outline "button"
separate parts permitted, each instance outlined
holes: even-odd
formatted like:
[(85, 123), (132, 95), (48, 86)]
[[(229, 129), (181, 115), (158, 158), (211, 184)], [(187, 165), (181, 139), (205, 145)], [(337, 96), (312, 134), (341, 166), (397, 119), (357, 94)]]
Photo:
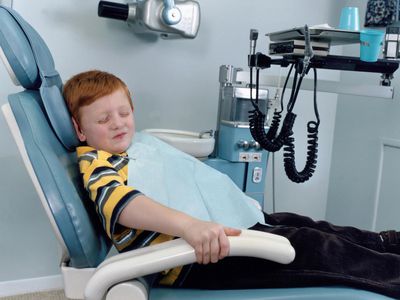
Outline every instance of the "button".
[(257, 153), (252, 153), (251, 156), (251, 161), (254, 162), (261, 162), (262, 160), (262, 153), (259, 153), (255, 152)]
[(253, 170), (253, 177), (252, 179), (254, 183), (260, 183), (262, 179), (262, 168), (258, 167), (255, 167)]
[(250, 160), (250, 154), (245, 152), (240, 152), (239, 155), (239, 161), (242, 162), (249, 162)]

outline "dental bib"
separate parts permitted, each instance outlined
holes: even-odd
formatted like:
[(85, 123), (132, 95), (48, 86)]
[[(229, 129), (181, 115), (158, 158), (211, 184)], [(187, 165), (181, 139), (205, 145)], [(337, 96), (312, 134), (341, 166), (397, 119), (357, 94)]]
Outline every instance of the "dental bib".
[(228, 176), (210, 167), (193, 157), (148, 134), (139, 132), (135, 134), (134, 140), (127, 152), (130, 159), (128, 170), (128, 184), (159, 203), (205, 221), (212, 221), (223, 225), (241, 229), (248, 228), (257, 223), (265, 223), (263, 213), (254, 205), (253, 200), (241, 191), (231, 180)]

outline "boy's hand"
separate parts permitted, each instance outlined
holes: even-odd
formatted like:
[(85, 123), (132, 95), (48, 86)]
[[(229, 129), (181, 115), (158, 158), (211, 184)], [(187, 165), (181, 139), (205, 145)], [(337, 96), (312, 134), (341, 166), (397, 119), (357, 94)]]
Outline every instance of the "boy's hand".
[(186, 225), (182, 236), (195, 250), (196, 258), (198, 263), (202, 264), (215, 263), (229, 254), (230, 246), (227, 236), (239, 236), (242, 230), (222, 226), (219, 224), (197, 220), (193, 220)]

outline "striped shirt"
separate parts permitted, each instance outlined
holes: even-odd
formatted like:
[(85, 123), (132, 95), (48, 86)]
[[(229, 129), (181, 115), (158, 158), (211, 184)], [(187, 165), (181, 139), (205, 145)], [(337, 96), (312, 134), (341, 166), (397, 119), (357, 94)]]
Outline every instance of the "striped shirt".
[[(112, 241), (119, 252), (123, 252), (158, 243), (170, 240), (175, 237), (150, 231), (132, 229), (124, 226), (118, 223), (119, 216), (128, 203), (133, 200), (142, 193), (136, 189), (127, 185), (128, 173), (128, 164), (129, 160), (126, 153), (116, 154), (112, 154), (105, 151), (97, 150), (88, 146), (79, 146), (77, 150), (78, 161), (81, 175), (82, 175), (84, 187), (87, 191), (91, 200), (93, 201), (98, 215), (107, 235)], [(160, 283), (169, 285), (173, 284), (180, 272), (181, 266), (174, 269), (164, 272), (164, 276)]]

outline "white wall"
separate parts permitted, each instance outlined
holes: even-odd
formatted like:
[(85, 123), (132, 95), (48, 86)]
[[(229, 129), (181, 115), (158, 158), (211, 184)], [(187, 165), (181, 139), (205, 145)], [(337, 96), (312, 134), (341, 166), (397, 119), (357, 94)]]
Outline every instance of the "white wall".
[[(319, 0), (286, 0), (276, 1), (254, 0), (200, 0), (202, 16), (200, 32), (195, 40), (160, 40), (134, 35), (125, 23), (97, 17), (97, 0), (77, 0), (62, 1), (40, 0), (34, 1), (14, 0), (14, 7), (41, 35), (47, 43), (54, 56), (56, 67), (64, 80), (77, 72), (95, 68), (114, 72), (126, 81), (134, 95), (137, 125), (139, 129), (154, 127), (200, 130), (214, 128), (216, 121), (218, 94), (218, 69), (221, 64), (231, 64), (237, 66), (245, 66), (247, 61), (249, 28), (256, 28), (260, 30), (259, 50), (265, 52), (266, 42), (264, 33), (310, 24), (328, 23), (336, 25), (340, 8), (341, 1)], [(59, 274), (58, 267), (59, 255), (55, 239), (26, 173), (4, 121), (0, 116), (0, 183), (0, 283)], [(12, 86), (4, 68), (0, 68), (0, 104), (5, 103), (8, 94), (19, 89)], [(330, 145), (324, 158), (329, 169), (330, 163)], [(326, 108), (322, 97), (320, 105), (322, 111), (336, 113)], [(0, 294), (5, 291), (4, 285), (0, 285)], [(307, 203), (298, 205), (306, 207)], [(321, 137), (322, 142), (327, 137)]]
[[(400, 190), (398, 178), (400, 159), (400, 108), (399, 103), (400, 73), (397, 69), (392, 80), (392, 86), (395, 90), (394, 99), (348, 96), (342, 95), (338, 97), (336, 120), (329, 191), (328, 196), (327, 219), (336, 223), (351, 225), (371, 230), (399, 229), (400, 223), (398, 215), (400, 208), (399, 198)], [(355, 82), (372, 85), (379, 85), (380, 74), (342, 72), (342, 82)], [(360, 15), (365, 17), (365, 0), (348, 0), (348, 5), (361, 7)], [(350, 55), (359, 56), (359, 45), (354, 45), (346, 49)], [(347, 213), (342, 213), (344, 207)]]

